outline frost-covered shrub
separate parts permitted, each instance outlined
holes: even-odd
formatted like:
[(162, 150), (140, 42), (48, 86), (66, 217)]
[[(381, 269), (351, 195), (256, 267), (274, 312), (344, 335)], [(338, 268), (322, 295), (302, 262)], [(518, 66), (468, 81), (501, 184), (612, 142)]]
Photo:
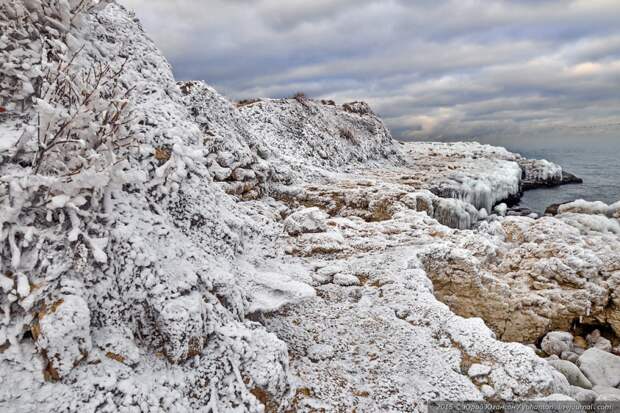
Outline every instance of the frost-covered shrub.
[[(42, 321), (45, 314), (63, 315), (69, 302), (84, 303), (82, 287), (75, 288), (71, 279), (94, 264), (103, 265), (109, 260), (104, 250), (109, 240), (106, 220), (111, 208), (110, 195), (130, 181), (126, 157), (132, 147), (134, 137), (132, 131), (133, 119), (128, 98), (131, 90), (119, 80), (123, 65), (92, 64), (69, 46), (73, 41), (68, 31), (81, 20), (81, 13), (92, 10), (99, 1), (4, 1), (0, 2), (1, 54), (11, 64), (2, 66), (3, 101), (8, 101), (8, 109), (16, 110), (19, 105), (28, 111), (29, 120), (20, 138), (9, 152), (11, 162), (0, 166), (0, 288), (0, 306), (3, 316), (0, 326), (0, 344), (17, 342), (30, 331), (44, 357), (47, 353), (54, 379), (68, 372), (73, 364), (81, 359), (90, 345), (86, 341), (89, 336), (88, 307), (84, 305), (77, 309), (84, 321), (80, 326), (79, 351), (71, 353), (74, 327), (67, 325), (67, 334), (53, 335), (54, 327), (44, 328), (55, 316), (47, 316), (47, 324)], [(58, 302), (65, 303), (57, 313), (44, 310)]]
[(120, 80), (120, 74), (124, 68), (124, 63), (116, 70), (109, 65), (96, 64), (87, 69), (75, 68), (71, 62), (65, 63), (61, 62), (56, 66), (49, 65), (42, 81), (41, 91), (34, 99), (35, 110), (37, 111), (36, 150), (33, 166), (36, 173), (53, 174), (72, 174), (94, 165), (104, 168), (108, 164), (115, 161), (131, 145), (133, 136), (131, 129), (133, 118), (130, 110), (128, 97), (132, 89), (126, 87)]
[(0, 59), (3, 63), (0, 67), (0, 104), (11, 109), (25, 109), (30, 103), (39, 86), (42, 75), (40, 64), (49, 61), (61, 61), (66, 54), (66, 44), (74, 45), (77, 41), (69, 32), (71, 28), (80, 25), (85, 12), (91, 12), (96, 8), (108, 2), (106, 1), (88, 0), (0, 0)]

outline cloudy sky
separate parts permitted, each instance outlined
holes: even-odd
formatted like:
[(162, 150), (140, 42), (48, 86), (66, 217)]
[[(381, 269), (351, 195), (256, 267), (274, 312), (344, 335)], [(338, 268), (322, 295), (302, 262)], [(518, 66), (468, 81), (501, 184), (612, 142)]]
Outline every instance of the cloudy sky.
[(124, 4), (134, 9), (149, 34), (162, 49), (172, 64), (177, 78), (205, 80), (232, 99), (255, 97), (283, 97), (301, 91), (314, 98), (331, 98), (340, 103), (351, 100), (365, 99), (383, 116), (396, 137), (408, 139), (446, 139), (474, 137), (491, 142), (507, 138), (526, 141), (554, 137), (578, 137), (582, 139), (605, 136), (620, 140), (620, 0), (331, 0), (120, 0)]

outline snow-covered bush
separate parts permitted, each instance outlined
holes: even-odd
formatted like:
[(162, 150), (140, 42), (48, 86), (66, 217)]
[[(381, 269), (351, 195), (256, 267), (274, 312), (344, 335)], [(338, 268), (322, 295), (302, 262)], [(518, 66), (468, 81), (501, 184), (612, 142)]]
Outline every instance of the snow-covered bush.
[(0, 67), (0, 104), (7, 107), (11, 110), (27, 108), (32, 102), (32, 98), (40, 86), (40, 82), (43, 75), (40, 64), (48, 61), (61, 62), (66, 55), (66, 44), (74, 44), (78, 41), (69, 33), (70, 29), (80, 25), (85, 14), (107, 3), (108, 1), (88, 0), (0, 0), (0, 59), (3, 63)]
[[(125, 168), (127, 164), (126, 156), (133, 146), (134, 138), (132, 131), (133, 118), (128, 98), (131, 90), (119, 80), (124, 64), (113, 67), (109, 64), (90, 64), (88, 59), (81, 59), (81, 49), (71, 52), (72, 39), (68, 29), (80, 21), (82, 12), (91, 11), (98, 1), (1, 1), (0, 6), (0, 25), (2, 29), (2, 57), (11, 63), (2, 67), (3, 98), (13, 110), (30, 109), (22, 136), (9, 152), (11, 162), (0, 167), (0, 269), (2, 275), (0, 303), (4, 317), (0, 326), (0, 344), (18, 342), (25, 333), (31, 332), (44, 355), (49, 348), (68, 347), (57, 340), (69, 339), (71, 335), (53, 336), (43, 333), (43, 315), (58, 302), (63, 315), (68, 302), (85, 302), (80, 296), (82, 288), (67, 288), (66, 274), (82, 272), (90, 264), (108, 262), (104, 248), (108, 242), (108, 231), (105, 222), (111, 206), (111, 193), (129, 181)], [(50, 354), (49, 362), (53, 377), (68, 371), (66, 359)], [(88, 306), (82, 305), (80, 309), (87, 309), (80, 316), (88, 320)], [(69, 366), (80, 357), (69, 360)]]

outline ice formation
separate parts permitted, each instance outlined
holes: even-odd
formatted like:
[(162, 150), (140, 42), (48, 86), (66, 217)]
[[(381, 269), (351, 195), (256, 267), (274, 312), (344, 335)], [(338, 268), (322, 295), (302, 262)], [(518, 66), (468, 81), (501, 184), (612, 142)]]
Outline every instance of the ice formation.
[[(426, 400), (511, 400), (572, 394), (567, 380), (525, 346), (496, 339), (532, 339), (576, 319), (618, 328), (618, 207), (579, 202), (562, 206), (559, 216), (540, 219), (501, 217), (493, 212), (497, 204), (519, 196), (524, 179), (555, 180), (554, 165), (525, 159), (502, 148), (476, 144), (397, 143), (365, 102), (338, 104), (297, 95), (290, 99), (262, 99), (233, 103), (202, 82), (176, 82), (164, 57), (143, 32), (135, 16), (113, 1), (0, 0), (1, 105), (9, 110), (0, 114), (0, 347), (1, 411), (311, 411), (315, 410), (424, 411)], [(528, 309), (509, 324), (506, 318), (522, 305)]]

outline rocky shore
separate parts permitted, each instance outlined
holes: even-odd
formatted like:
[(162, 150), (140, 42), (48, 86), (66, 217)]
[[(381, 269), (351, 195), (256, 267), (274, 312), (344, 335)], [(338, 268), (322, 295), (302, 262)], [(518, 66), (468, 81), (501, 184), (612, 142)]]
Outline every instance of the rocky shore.
[[(432, 400), (576, 400), (581, 402), (619, 400), (620, 268), (620, 206), (580, 201), (558, 206), (556, 216), (536, 217), (506, 205), (528, 187), (559, 184), (569, 176), (559, 166), (543, 160), (530, 160), (501, 148), (475, 143), (408, 143), (395, 141), (381, 119), (363, 102), (316, 101), (299, 94), (287, 99), (254, 99), (234, 103), (203, 82), (176, 82), (165, 58), (145, 34), (135, 16), (114, 2), (85, 1), (68, 10), (62, 2), (0, 1), (0, 58), (12, 64), (1, 68), (3, 114), (0, 121), (0, 410), (9, 412), (204, 411), (233, 412), (396, 411), (423, 412)], [(79, 87), (90, 92), (81, 97), (67, 91)]]

